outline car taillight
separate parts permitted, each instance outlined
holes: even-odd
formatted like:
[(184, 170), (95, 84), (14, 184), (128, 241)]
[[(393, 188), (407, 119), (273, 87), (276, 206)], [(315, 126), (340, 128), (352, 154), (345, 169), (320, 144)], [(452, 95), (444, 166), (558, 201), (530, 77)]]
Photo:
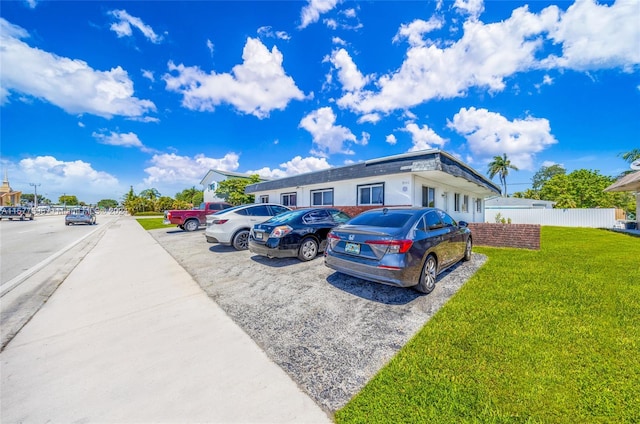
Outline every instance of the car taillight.
[(410, 240), (369, 240), (364, 242), (375, 250), (384, 250), (383, 254), (386, 253), (393, 254), (402, 253), (406, 253), (411, 247), (413, 242)]
[(333, 250), (340, 240), (340, 237), (331, 232), (327, 234), (327, 240), (330, 248)]
[(171, 214), (169, 211), (167, 214), (167, 219), (171, 219)]
[(273, 229), (269, 237), (272, 238), (281, 238), (288, 234), (292, 231), (292, 228), (288, 226), (280, 226)]
[(218, 219), (220, 220), (215, 220), (211, 223), (214, 224), (224, 224), (229, 220), (227, 219)]

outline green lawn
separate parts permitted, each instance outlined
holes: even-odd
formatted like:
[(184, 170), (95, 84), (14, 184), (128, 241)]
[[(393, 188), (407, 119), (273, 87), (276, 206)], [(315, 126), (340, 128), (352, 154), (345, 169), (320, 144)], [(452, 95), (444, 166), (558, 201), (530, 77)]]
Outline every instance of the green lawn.
[(176, 226), (172, 224), (168, 225), (163, 224), (164, 217), (160, 217), (156, 218), (138, 218), (136, 219), (145, 230), (151, 230), (156, 229), (176, 227)]
[(640, 423), (640, 238), (596, 229), (542, 227), (541, 251), (476, 247), (475, 251), (487, 255), (489, 260), (359, 394), (334, 416), (337, 423), (485, 423), (519, 422), (531, 423)]

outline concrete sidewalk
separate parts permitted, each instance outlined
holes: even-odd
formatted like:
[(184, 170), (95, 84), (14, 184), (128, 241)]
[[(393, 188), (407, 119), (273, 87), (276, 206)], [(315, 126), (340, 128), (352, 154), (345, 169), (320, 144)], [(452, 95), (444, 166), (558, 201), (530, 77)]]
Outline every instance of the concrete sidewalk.
[(326, 423), (332, 420), (206, 295), (191, 277), (132, 217), (121, 217), (112, 225), (93, 249), (71, 273), (43, 307), (0, 354), (1, 389), (0, 418), (1, 423), (79, 422), (100, 423), (243, 423)]

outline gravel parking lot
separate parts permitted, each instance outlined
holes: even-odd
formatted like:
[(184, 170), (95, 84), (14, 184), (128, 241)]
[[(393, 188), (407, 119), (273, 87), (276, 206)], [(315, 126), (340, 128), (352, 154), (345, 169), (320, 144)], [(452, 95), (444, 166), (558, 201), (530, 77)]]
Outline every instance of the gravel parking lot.
[(487, 260), (483, 255), (474, 254), (471, 261), (460, 264), (439, 277), (436, 289), (430, 295), (422, 295), (411, 289), (401, 289), (369, 282), (337, 273), (326, 267), (322, 255), (307, 263), (292, 259), (270, 259), (205, 241), (204, 231), (189, 232), (162, 229), (150, 231), (151, 235), (186, 269), (215, 302), (262, 347), (272, 360), (278, 364), (320, 405), (332, 413), (346, 404), (477, 270)]

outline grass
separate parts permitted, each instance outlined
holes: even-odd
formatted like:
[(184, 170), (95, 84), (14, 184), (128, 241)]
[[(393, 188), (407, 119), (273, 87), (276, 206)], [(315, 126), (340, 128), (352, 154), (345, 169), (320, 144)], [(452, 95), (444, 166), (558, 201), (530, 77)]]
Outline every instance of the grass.
[(157, 218), (141, 218), (137, 220), (142, 227), (146, 230), (151, 230), (158, 229), (176, 227), (172, 224), (167, 225), (162, 223), (164, 219), (162, 216)]
[(475, 248), (476, 252), (487, 254), (489, 260), (390, 362), (343, 408), (335, 413), (336, 423), (578, 423), (640, 423), (640, 238), (596, 229), (542, 227), (541, 251), (492, 248)]

